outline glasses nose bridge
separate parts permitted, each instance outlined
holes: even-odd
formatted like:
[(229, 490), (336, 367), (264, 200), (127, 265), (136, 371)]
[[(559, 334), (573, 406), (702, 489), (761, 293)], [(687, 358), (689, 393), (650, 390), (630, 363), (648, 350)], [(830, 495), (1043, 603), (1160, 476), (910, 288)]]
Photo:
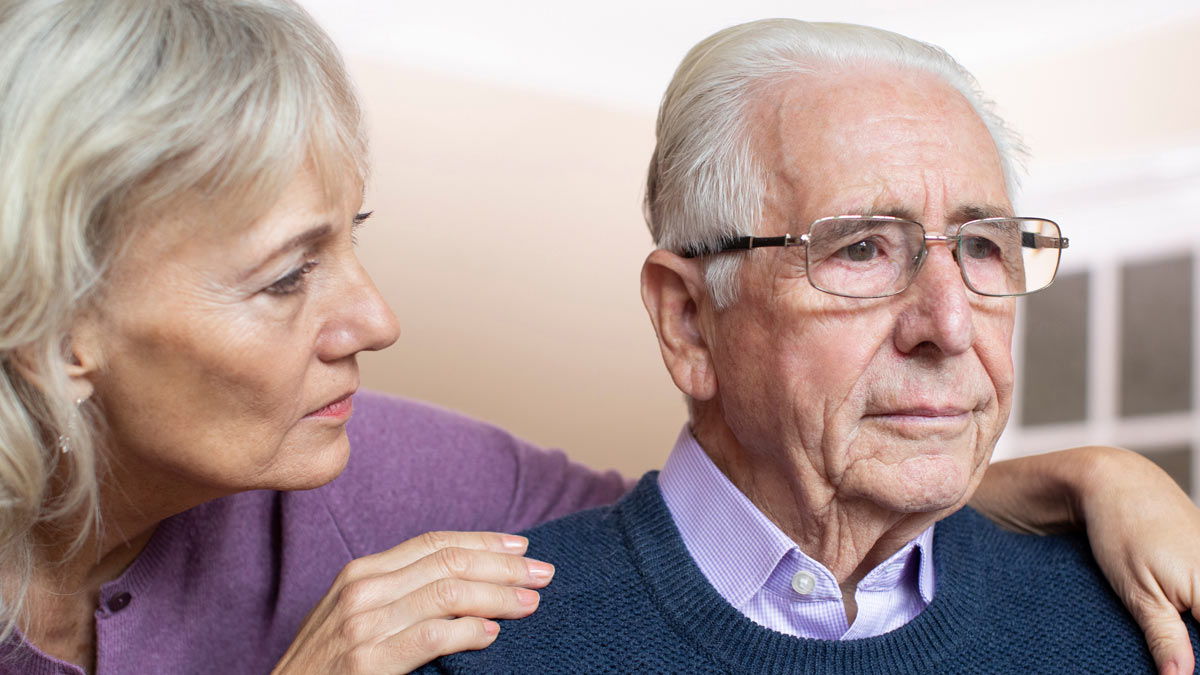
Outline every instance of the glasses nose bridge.
[(932, 234), (923, 231), (922, 238), (922, 247), (914, 261), (914, 266), (905, 289), (911, 286), (922, 269), (928, 257), (930, 244), (944, 244), (950, 251), (955, 260), (959, 273), (962, 277), (964, 283), (966, 283), (965, 271), (958, 263), (955, 249), (960, 242), (960, 235)]
[(923, 244), (926, 248), (930, 242), (937, 243), (942, 243), (948, 246), (956, 245), (960, 239), (959, 235), (932, 234), (924, 233), (923, 236)]

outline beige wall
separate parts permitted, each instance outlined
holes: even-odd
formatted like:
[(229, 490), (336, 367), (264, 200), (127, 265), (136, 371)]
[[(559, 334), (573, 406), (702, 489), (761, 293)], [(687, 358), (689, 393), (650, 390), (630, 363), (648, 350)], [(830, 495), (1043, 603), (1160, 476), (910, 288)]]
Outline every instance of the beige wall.
[[(539, 443), (561, 447), (595, 467), (613, 466), (632, 474), (660, 465), (685, 415), (680, 397), (668, 380), (638, 295), (638, 270), (651, 245), (639, 211), (644, 167), (653, 144), (652, 112), (629, 113), (564, 98), (351, 59), (373, 127), (375, 173), (367, 204), (378, 212), (359, 238), (363, 259), (401, 320), (403, 335), (395, 348), (363, 358), (365, 386), (434, 401), (498, 423)], [(1040, 157), (1029, 181), (1036, 181), (1045, 159), (1065, 167), (1111, 153), (1200, 142), (1200, 103), (1191, 72), (1200, 61), (1198, 21), (1094, 48), (989, 67), (976, 74)]]
[(1037, 164), (1087, 163), (1122, 154), (1138, 154), (1150, 149), (1200, 144), (1200, 90), (1197, 73), (1200, 63), (1200, 18), (1160, 29), (1127, 36), (1104, 44), (1036, 57), (1032, 54), (1025, 60), (991, 66), (976, 73), (988, 93), (1000, 103), (1002, 113), (1026, 138), (1035, 154), (1035, 171), (1030, 180), (1037, 180)]
[(653, 143), (651, 117), (633, 115), (539, 94), (360, 63), (353, 65), (373, 125), (374, 174), (367, 205), (378, 212), (360, 237), (360, 254), (402, 322), (402, 338), (392, 350), (362, 359), (365, 386), (431, 400), (497, 423), (540, 443), (565, 448), (591, 464), (635, 473), (659, 465), (684, 418), (682, 402), (666, 377), (638, 292), (639, 265), (652, 246), (639, 210), (642, 174)]

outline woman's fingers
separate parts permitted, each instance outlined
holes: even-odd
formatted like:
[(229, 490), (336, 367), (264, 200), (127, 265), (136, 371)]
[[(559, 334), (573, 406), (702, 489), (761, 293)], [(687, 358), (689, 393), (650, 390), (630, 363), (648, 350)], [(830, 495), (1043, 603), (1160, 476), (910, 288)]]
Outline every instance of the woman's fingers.
[(414, 625), (427, 618), (455, 618), (465, 616), (508, 619), (522, 618), (535, 610), (540, 600), (539, 593), (529, 589), (455, 579), (438, 579), (411, 594), (402, 602), (393, 603), (387, 608), (396, 623), (408, 626)]
[(1180, 619), (1180, 611), (1163, 596), (1154, 579), (1123, 592), (1123, 598), (1131, 614), (1144, 633), (1148, 647), (1161, 675), (1193, 675), (1194, 660), (1187, 628)]
[[(517, 592), (529, 588), (540, 588), (548, 584), (554, 573), (553, 565), (520, 556), (457, 548), (436, 551), (404, 568), (376, 575), (342, 580), (335, 585), (336, 595), (334, 601), (341, 615), (347, 617), (396, 604), (402, 598), (402, 604), (415, 605), (421, 616), (436, 617), (477, 616), (485, 618), (511, 618), (527, 615), (528, 611), (520, 613), (521, 602), (537, 595), (534, 591)], [(396, 630), (403, 629), (420, 618), (414, 618), (408, 623), (397, 625)], [(481, 588), (492, 589), (490, 594), (482, 594)]]
[(534, 589), (544, 587), (554, 575), (553, 565), (522, 557), (528, 543), (524, 538), (496, 533), (437, 532), (423, 535), (383, 552), (352, 561), (340, 573), (328, 593), (306, 619), (295, 640), (276, 668), (276, 673), (381, 673), (406, 672), (444, 654), (485, 647), (494, 640), (499, 628), (492, 618), (516, 619), (535, 611), (540, 597)]
[(351, 672), (382, 673), (405, 673), (424, 665), (434, 658), (463, 651), (483, 649), (493, 643), (501, 628), (496, 622), (475, 617), (463, 617), (455, 619), (430, 619), (417, 624), (380, 642), (363, 655), (369, 662), (361, 664), (361, 668)]
[(514, 555), (522, 555), (527, 548), (528, 540), (523, 537), (501, 533), (485, 532), (457, 532), (435, 531), (420, 535), (382, 552), (356, 559), (345, 567), (341, 576), (353, 579), (371, 575), (387, 573), (406, 567), (438, 551), (451, 548), (467, 549)]

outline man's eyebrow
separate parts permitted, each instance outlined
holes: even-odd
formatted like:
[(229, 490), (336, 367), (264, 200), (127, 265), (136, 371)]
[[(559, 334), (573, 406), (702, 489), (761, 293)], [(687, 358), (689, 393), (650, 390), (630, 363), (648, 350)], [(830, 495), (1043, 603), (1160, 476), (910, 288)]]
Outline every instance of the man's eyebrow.
[(985, 206), (970, 205), (960, 207), (953, 212), (950, 217), (950, 222), (962, 224), (969, 221), (1000, 217), (1011, 217), (1013, 214), (1011, 209), (1005, 207), (989, 205)]
[[(1013, 215), (1010, 209), (1006, 207), (993, 205), (966, 205), (957, 208), (948, 215), (948, 222), (958, 224), (973, 220), (977, 220), (998, 217), (1009, 217)], [(890, 216), (921, 222), (921, 214), (902, 206), (884, 206), (863, 209), (856, 211), (855, 214), (867, 217), (878, 216)]]
[(268, 255), (262, 258), (260, 263), (242, 275), (242, 279), (246, 280), (253, 276), (261, 269), (277, 258), (295, 249), (303, 247), (328, 236), (333, 230), (332, 225), (325, 223), (308, 229), (290, 238), (277, 247)]
[(920, 214), (908, 208), (900, 206), (885, 206), (881, 207), (872, 207), (855, 210), (852, 214), (865, 217), (886, 216), (919, 221)]

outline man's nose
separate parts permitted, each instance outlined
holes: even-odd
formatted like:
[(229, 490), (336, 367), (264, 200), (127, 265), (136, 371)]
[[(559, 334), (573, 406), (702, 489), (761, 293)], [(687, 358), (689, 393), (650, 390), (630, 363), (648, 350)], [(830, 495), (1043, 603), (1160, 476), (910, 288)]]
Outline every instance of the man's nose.
[(962, 353), (971, 347), (975, 338), (975, 328), (969, 290), (966, 286), (959, 267), (948, 245), (943, 242), (929, 242), (924, 263), (910, 286), (899, 296), (908, 302), (897, 320), (895, 335), (896, 346), (903, 353), (911, 353), (927, 343), (946, 355)]
[(329, 362), (338, 360), (365, 350), (372, 351), (384, 349), (394, 343), (399, 338), (399, 326), (397, 318), (385, 302), (377, 288), (356, 258), (349, 262), (345, 280), (340, 292), (332, 299), (331, 314), (322, 326), (317, 347), (318, 356), (323, 360)]

